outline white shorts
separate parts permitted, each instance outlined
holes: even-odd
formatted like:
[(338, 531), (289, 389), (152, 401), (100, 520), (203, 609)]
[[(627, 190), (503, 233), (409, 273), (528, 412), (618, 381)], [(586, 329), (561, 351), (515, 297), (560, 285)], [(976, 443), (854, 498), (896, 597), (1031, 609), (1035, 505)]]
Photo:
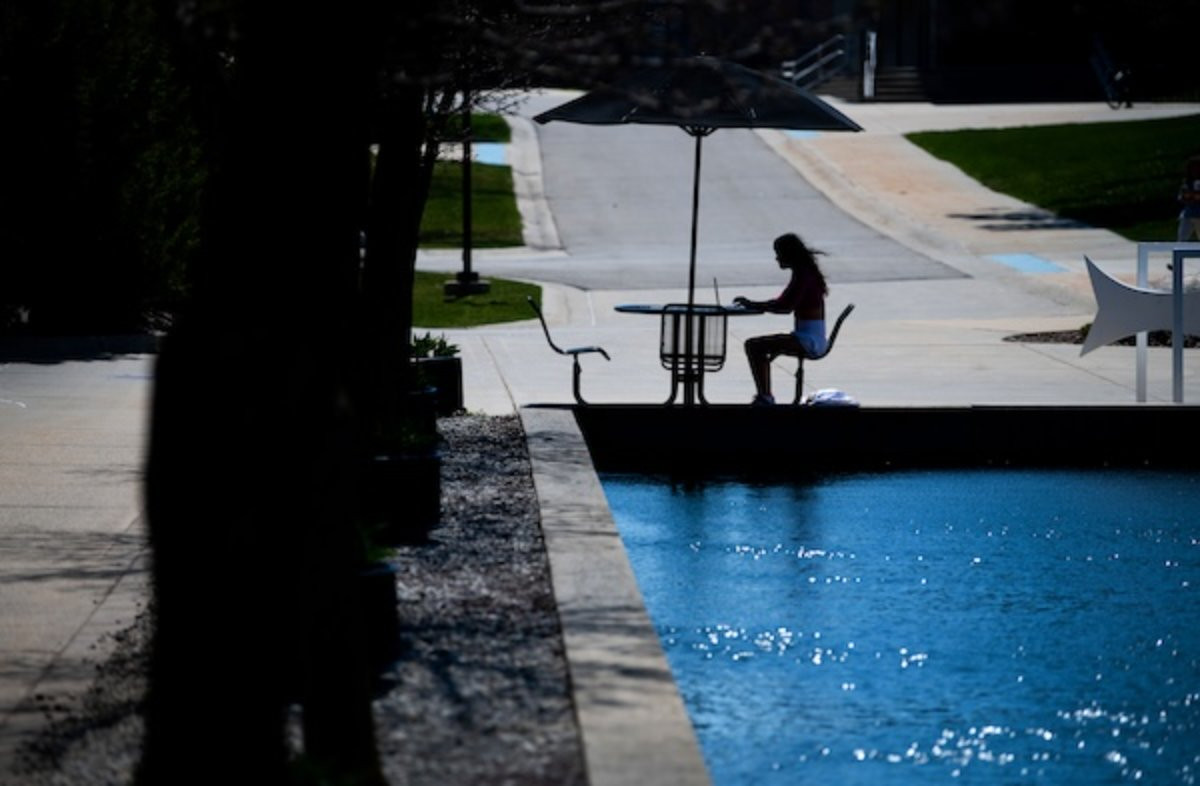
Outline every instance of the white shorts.
[(827, 343), (824, 320), (797, 320), (792, 334), (805, 352), (811, 358), (822, 354), (826, 351)]

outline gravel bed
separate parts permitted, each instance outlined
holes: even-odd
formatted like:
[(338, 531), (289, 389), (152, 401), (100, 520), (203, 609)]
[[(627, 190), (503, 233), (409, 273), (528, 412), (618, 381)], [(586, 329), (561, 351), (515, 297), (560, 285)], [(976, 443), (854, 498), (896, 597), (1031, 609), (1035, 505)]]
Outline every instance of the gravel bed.
[[(428, 544), (398, 548), (390, 561), (397, 572), (402, 652), (386, 676), (387, 689), (375, 700), (376, 738), (390, 784), (585, 784), (586, 776), (528, 458), (519, 421), (514, 417), (463, 416), (438, 421), (443, 440), (443, 517)], [(146, 649), (153, 621), (147, 612), (117, 637), (114, 653), (97, 668), (94, 684), (66, 716), (48, 722), (44, 731), (21, 751), (13, 771), (0, 780), (18, 786), (128, 784), (139, 754), (142, 730), (140, 703), (145, 691)]]
[(391, 784), (585, 784), (581, 743), (570, 694), (559, 621), (553, 597), (529, 461), (519, 421), (514, 417), (469, 417), (442, 419), (438, 425), (446, 444), (443, 453), (443, 516), (430, 544), (400, 549), (392, 562), (398, 574), (404, 653), (391, 672), (398, 686), (375, 704), (381, 757)]

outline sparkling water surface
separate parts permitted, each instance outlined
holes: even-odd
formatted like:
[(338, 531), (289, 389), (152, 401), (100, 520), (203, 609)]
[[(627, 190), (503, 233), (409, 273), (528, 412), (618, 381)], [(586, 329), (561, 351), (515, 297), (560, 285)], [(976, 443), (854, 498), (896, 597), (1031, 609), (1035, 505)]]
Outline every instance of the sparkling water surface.
[(706, 482), (683, 485), (644, 475), (602, 475), (605, 491), (716, 784), (899, 784), (935, 782), (994, 784), (1197, 783), (1200, 759), (1200, 477), (1165, 472), (978, 470), (846, 475), (789, 483)]

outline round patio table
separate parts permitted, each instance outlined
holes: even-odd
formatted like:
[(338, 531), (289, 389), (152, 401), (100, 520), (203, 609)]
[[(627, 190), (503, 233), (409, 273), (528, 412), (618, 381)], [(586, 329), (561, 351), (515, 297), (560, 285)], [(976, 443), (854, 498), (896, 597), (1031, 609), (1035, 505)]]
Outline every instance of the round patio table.
[(623, 304), (615, 307), (616, 312), (660, 316), (659, 356), (663, 367), (671, 372), (670, 395), (665, 404), (674, 404), (682, 387), (684, 405), (707, 404), (703, 390), (704, 374), (722, 369), (726, 357), (727, 317), (763, 314), (761, 310), (743, 307), (708, 304), (671, 303), (667, 304)]

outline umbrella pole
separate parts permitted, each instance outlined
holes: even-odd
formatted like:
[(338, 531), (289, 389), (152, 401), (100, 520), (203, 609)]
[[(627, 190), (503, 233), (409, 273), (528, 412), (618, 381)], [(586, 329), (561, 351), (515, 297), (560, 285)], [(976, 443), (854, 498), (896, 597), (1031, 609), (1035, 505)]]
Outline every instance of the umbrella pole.
[(694, 180), (693, 187), (692, 214), (690, 245), (688, 296), (688, 306), (690, 310), (694, 304), (694, 295), (696, 264), (698, 231), (698, 213), (700, 193), (700, 176), (701, 170), (703, 133), (691, 131), (695, 136)]
[(694, 179), (693, 188), (691, 235), (690, 242), (689, 271), (687, 310), (685, 325), (685, 343), (684, 360), (685, 376), (684, 405), (691, 405), (695, 403), (695, 395), (699, 380), (701, 360), (694, 355), (693, 348), (695, 321), (693, 314), (698, 230), (698, 216), (703, 138), (713, 129), (697, 128), (689, 128), (687, 132), (695, 137)]

